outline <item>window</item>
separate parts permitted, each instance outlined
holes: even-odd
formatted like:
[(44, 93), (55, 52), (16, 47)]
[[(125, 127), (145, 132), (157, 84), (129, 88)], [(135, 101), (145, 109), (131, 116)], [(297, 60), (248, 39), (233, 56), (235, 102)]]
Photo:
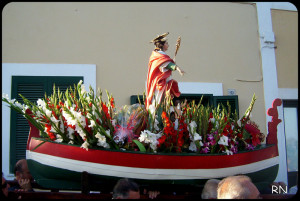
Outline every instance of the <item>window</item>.
[[(44, 98), (46, 92), (47, 96), (52, 94), (53, 90), (54, 83), (57, 90), (58, 87), (63, 93), (69, 86), (73, 86), (81, 80), (83, 80), (83, 76), (71, 76), (73, 77), (65, 76), (12, 76), (12, 84), (11, 99), (15, 99), (23, 104), (22, 98), (18, 95), (21, 94), (25, 97), (32, 102), (36, 102), (40, 98)], [(26, 119), (22, 115), (18, 113), (13, 110), (11, 110), (10, 148), (10, 163), (9, 168), (11, 173), (13, 173), (14, 165), (18, 160), (26, 157), (26, 148), (27, 140), (29, 132), (29, 125)]]
[(296, 185), (297, 180), (296, 182), (298, 171), (298, 101), (296, 100), (283, 100), (283, 110), (284, 122), (284, 126), (286, 141), (287, 164), (288, 172), (288, 186), (291, 187), (295, 185)]
[[(188, 103), (193, 100), (195, 100), (195, 103), (198, 104), (203, 95), (202, 104), (206, 106), (209, 105), (215, 107), (219, 106), (217, 105), (219, 104), (223, 105), (226, 109), (228, 109), (227, 102), (228, 101), (231, 107), (231, 113), (235, 113), (235, 109), (239, 118), (239, 112), (238, 97), (237, 95), (227, 96), (215, 96), (212, 94), (181, 94), (180, 97), (176, 98), (176, 96), (173, 100), (174, 103), (177, 100), (183, 101), (186, 99)], [(134, 95), (133, 94), (130, 98), (130, 103), (133, 104), (139, 103), (138, 98), (139, 98), (142, 104), (144, 104), (143, 99), (143, 95), (138, 95), (140, 96)]]

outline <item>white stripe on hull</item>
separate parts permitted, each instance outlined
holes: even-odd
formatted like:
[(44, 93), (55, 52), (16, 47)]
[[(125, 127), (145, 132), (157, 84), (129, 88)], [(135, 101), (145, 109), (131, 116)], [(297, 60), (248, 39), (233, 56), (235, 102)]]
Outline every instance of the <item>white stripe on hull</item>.
[(246, 174), (259, 171), (273, 166), (278, 164), (278, 156), (272, 158), (257, 162), (245, 165), (237, 166), (228, 168), (206, 169), (163, 169), (141, 168), (130, 167), (109, 165), (89, 162), (81, 161), (70, 159), (34, 152), (27, 150), (26, 153), (26, 158), (31, 159), (45, 165), (52, 166), (58, 168), (79, 172), (87, 171), (91, 174), (100, 175), (131, 178), (140, 179), (163, 180), (179, 180), (198, 179), (202, 179), (219, 178), (226, 177), (230, 175), (242, 174)]

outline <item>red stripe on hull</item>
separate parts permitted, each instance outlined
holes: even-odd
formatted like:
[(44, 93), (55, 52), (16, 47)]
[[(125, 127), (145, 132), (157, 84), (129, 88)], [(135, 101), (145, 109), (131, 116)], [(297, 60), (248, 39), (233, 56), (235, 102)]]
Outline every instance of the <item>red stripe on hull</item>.
[(90, 149), (87, 151), (84, 149), (79, 147), (55, 143), (46, 142), (40, 146), (38, 146), (42, 141), (32, 138), (29, 147), (31, 151), (35, 148), (34, 152), (46, 154), (59, 157), (95, 163), (119, 166), (143, 168), (164, 169), (210, 169), (231, 167), (249, 164), (277, 156), (278, 157), (277, 146), (273, 146), (258, 150), (230, 155), (194, 155), (190, 156), (186, 155), (172, 155), (150, 154), (133, 153)]

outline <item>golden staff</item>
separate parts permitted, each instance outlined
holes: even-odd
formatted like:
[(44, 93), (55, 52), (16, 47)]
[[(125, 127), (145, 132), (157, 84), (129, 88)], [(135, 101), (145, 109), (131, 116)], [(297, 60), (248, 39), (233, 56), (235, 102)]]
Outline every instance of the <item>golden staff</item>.
[(175, 54), (174, 59), (173, 59), (175, 63), (175, 59), (178, 51), (180, 47), (181, 39), (180, 35), (177, 40)]

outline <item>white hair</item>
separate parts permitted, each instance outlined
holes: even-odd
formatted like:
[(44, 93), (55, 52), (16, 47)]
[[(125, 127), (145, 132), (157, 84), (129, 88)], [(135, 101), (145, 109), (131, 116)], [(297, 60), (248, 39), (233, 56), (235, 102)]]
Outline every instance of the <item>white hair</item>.
[(247, 199), (251, 195), (251, 191), (250, 190), (246, 185), (247, 182), (251, 182), (252, 183), (250, 178), (246, 176), (242, 175), (238, 175), (240, 176), (231, 176), (224, 179), (219, 183), (217, 190), (217, 198), (220, 199)]
[(202, 199), (209, 199), (213, 198), (216, 199), (217, 197), (217, 189), (218, 185), (221, 180), (215, 179), (209, 179), (211, 180), (207, 180), (202, 191), (201, 196)]

